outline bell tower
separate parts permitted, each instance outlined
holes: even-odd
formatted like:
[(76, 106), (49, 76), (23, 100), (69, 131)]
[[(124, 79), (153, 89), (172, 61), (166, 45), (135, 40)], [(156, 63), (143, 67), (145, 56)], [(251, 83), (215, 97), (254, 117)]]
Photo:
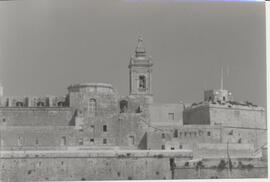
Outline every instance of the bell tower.
[(129, 75), (130, 81), (129, 79), (130, 85), (130, 89), (129, 94), (132, 96), (141, 96), (148, 97), (152, 98), (152, 67), (153, 65), (151, 57), (146, 54), (146, 51), (144, 46), (142, 37), (140, 36), (138, 40), (138, 44), (135, 51), (135, 55), (130, 57), (129, 71)]

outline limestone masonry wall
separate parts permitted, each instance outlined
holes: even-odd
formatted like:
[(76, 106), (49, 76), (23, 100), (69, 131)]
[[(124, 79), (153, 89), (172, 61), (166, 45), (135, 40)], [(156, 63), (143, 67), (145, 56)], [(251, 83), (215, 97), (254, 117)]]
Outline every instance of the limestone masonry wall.
[(17, 181), (68, 180), (109, 180), (152, 179), (171, 179), (170, 162), (170, 158), (177, 158), (190, 159), (192, 155), (189, 151), (177, 151), (173, 152), (153, 151), (137, 151), (139, 152), (131, 151), (105, 151), (91, 152), (87, 151), (61, 152), (53, 151), (55, 152), (36, 152), (11, 152), (1, 153), (0, 167), (1, 167), (0, 179), (3, 181)]
[(71, 108), (10, 108), (6, 107), (8, 108), (0, 108), (0, 126), (69, 126), (72, 118)]

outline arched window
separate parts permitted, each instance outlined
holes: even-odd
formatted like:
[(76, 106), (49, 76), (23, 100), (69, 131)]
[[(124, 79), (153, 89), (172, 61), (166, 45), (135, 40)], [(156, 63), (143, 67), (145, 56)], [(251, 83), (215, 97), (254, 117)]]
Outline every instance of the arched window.
[(146, 89), (146, 77), (144, 75), (140, 75), (139, 78), (139, 88), (142, 89)]
[(120, 113), (124, 113), (127, 112), (128, 106), (128, 101), (124, 100), (120, 101)]
[(44, 107), (45, 106), (44, 102), (41, 102), (41, 101), (37, 103), (37, 106), (40, 107)]
[(61, 101), (57, 103), (58, 107), (64, 107), (65, 106), (64, 102)]
[(88, 109), (89, 113), (91, 113), (95, 115), (96, 111), (96, 100), (92, 98), (90, 99), (89, 100), (88, 105)]
[(16, 102), (16, 107), (23, 107), (23, 102)]

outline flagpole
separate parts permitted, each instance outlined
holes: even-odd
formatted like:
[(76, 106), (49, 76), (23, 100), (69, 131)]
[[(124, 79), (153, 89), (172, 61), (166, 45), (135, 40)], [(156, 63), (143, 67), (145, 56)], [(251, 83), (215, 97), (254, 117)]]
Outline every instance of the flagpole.
[(231, 171), (230, 163), (229, 150), (229, 139), (227, 139), (227, 153), (228, 167), (228, 177), (231, 178), (231, 176), (230, 169)]

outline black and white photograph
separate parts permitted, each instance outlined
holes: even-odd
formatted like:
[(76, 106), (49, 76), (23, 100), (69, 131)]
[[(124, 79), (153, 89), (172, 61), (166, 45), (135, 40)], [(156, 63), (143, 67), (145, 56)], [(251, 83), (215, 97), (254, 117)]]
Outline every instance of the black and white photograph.
[(206, 179), (216, 181), (223, 179), (259, 179), (263, 180), (268, 178), (267, 82), (269, 51), (269, 7), (264, 0), (65, 0), (0, 0), (0, 182), (50, 181), (82, 181), (173, 180)]

